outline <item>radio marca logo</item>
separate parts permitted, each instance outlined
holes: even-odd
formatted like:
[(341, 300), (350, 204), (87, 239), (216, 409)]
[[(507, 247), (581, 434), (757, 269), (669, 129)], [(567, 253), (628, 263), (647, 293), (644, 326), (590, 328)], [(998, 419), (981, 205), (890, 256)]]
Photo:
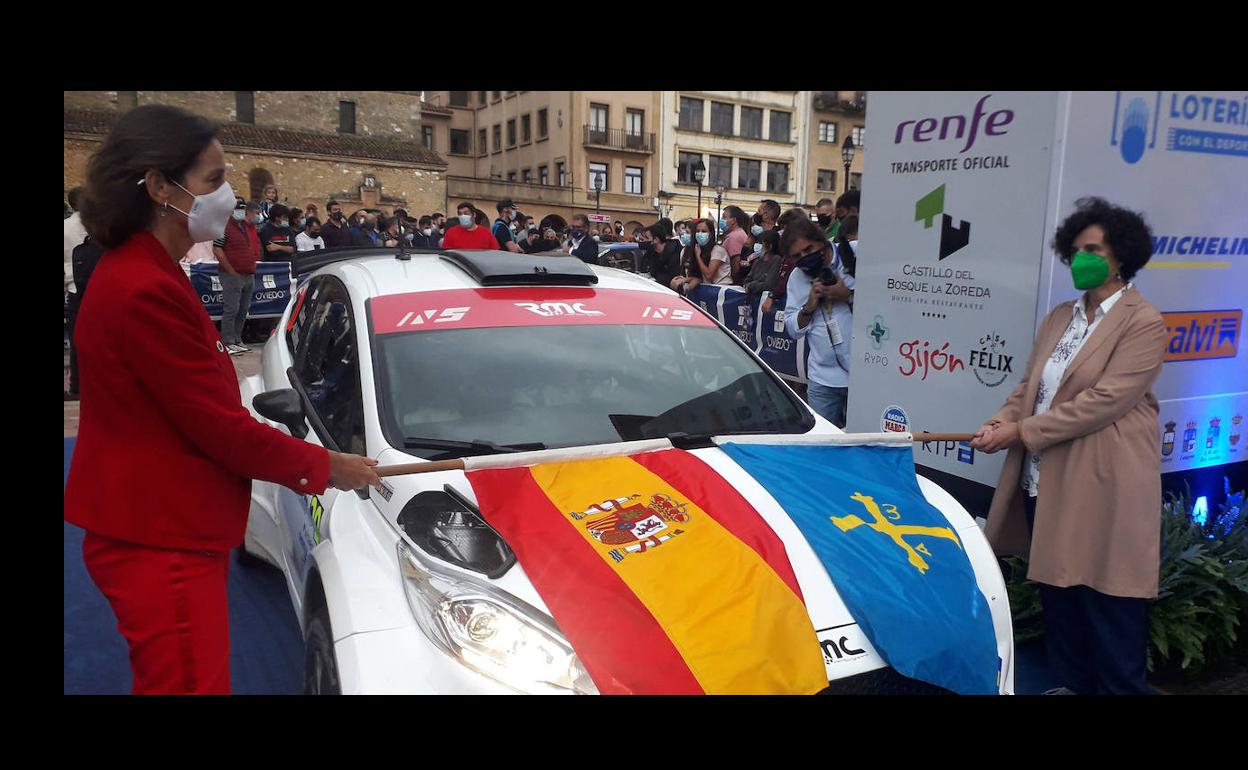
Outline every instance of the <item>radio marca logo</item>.
[(890, 405), (885, 411), (882, 416), (882, 430), (885, 432), (896, 432), (903, 433), (909, 431), (909, 423), (907, 414), (902, 408), (896, 405)]

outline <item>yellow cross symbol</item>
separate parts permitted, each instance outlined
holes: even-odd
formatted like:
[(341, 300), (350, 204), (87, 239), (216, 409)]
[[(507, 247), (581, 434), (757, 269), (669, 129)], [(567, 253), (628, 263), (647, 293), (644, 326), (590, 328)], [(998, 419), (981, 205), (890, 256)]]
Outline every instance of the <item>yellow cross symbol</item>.
[[(931, 527), (894, 524), (886, 518), (873, 498), (856, 492), (850, 498), (863, 504), (867, 511), (874, 518), (874, 522), (869, 524), (856, 515), (840, 517), (833, 516), (829, 518), (837, 527), (846, 532), (865, 524), (874, 530), (890, 537), (896, 544), (907, 552), (909, 563), (922, 573), (926, 572), (929, 566), (919, 553), (931, 556), (930, 552), (922, 542), (916, 547), (912, 547), (902, 539), (906, 536), (926, 535), (950, 539), (961, 549), (960, 541), (950, 527)], [(889, 513), (896, 513), (896, 509), (891, 506), (885, 506), (891, 509)], [(901, 518), (899, 514), (894, 518)]]

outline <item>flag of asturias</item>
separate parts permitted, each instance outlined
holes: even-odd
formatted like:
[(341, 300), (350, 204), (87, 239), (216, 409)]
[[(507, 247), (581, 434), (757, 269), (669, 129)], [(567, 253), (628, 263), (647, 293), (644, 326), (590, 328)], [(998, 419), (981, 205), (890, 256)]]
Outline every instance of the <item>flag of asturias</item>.
[(989, 605), (978, 586), (962, 542), (948, 520), (924, 498), (916, 479), (910, 443), (890, 445), (808, 445), (800, 443), (763, 443), (777, 439), (724, 438), (719, 446), (768, 491), (798, 526), (822, 562), (842, 599), (877, 651), (898, 673), (965, 694), (996, 694), (1000, 664)]
[(672, 449), (631, 455), (467, 472), (484, 518), (504, 537), (601, 693), (696, 694), (811, 694), (828, 686), (821, 649), (783, 543), (747, 501), (716, 472), (684, 450)]

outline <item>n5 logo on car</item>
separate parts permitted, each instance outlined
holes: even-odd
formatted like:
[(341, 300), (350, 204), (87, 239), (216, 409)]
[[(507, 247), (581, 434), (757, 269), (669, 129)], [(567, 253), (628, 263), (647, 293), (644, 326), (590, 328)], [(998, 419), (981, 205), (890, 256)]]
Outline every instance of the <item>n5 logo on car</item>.
[(1165, 362), (1231, 358), (1237, 355), (1243, 315), (1243, 310), (1219, 310), (1211, 311), (1169, 312), (1163, 314), (1170, 337), (1164, 358)]

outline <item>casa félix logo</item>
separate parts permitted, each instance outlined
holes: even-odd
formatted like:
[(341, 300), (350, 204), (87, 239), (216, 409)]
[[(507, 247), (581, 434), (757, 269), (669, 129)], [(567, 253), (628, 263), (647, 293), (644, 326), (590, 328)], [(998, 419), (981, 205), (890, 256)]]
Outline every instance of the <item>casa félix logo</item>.
[(970, 350), (968, 359), (971, 367), (978, 381), (989, 387), (996, 387), (1003, 383), (1012, 371), (1012, 355), (1005, 354), (1006, 341), (997, 332), (990, 332), (979, 339), (977, 349)]
[(1248, 94), (1232, 99), (1189, 92), (1115, 92), (1110, 142), (1125, 163), (1135, 165), (1150, 151), (1156, 149), (1162, 121), (1169, 126), (1163, 135), (1165, 151), (1248, 157), (1248, 134), (1243, 133), (1243, 127), (1248, 126)]

